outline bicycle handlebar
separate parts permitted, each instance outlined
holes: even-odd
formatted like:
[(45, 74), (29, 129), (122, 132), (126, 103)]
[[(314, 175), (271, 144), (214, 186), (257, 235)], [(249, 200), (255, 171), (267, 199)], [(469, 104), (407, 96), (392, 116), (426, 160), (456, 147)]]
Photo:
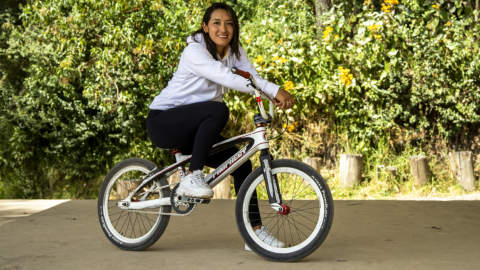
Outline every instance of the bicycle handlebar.
[(257, 100), (257, 104), (259, 108), (260, 113), (264, 119), (269, 119), (269, 118), (263, 106), (262, 105), (261, 98), (261, 94), (262, 94), (261, 90), (258, 86), (255, 79), (249, 72), (243, 71), (235, 67), (234, 66), (231, 70), (232, 73), (243, 77), (249, 81), (251, 86), (254, 88), (255, 95)]
[(234, 66), (231, 70), (233, 74), (236, 74), (241, 76), (245, 78), (246, 79), (250, 79), (251, 75), (249, 72), (243, 71), (235, 67)]

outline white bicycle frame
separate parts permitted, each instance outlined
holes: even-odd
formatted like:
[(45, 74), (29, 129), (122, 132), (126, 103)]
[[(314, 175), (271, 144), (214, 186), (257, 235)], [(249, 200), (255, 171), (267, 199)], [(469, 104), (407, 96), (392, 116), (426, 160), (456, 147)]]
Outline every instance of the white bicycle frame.
[[(205, 178), (206, 183), (212, 188), (223, 180), (257, 152), (261, 151), (260, 157), (264, 175), (266, 182), (267, 191), (271, 207), (277, 211), (283, 211), (281, 196), (278, 191), (278, 183), (276, 176), (272, 175), (271, 166), (271, 161), (269, 151), (269, 143), (267, 137), (265, 125), (261, 124), (252, 132), (234, 137), (218, 143), (213, 146), (209, 154), (213, 154), (240, 143), (248, 142), (248, 144), (242, 148), (235, 154), (212, 172)], [(189, 163), (192, 155), (183, 155), (180, 151), (175, 152), (176, 163), (169, 166), (160, 171), (153, 170), (135, 190), (129, 194), (129, 196), (118, 204), (121, 209), (128, 210), (138, 210), (148, 208), (155, 208), (167, 205), (171, 205), (171, 197), (152, 200), (145, 200), (149, 193), (155, 190), (160, 191), (161, 188), (170, 188), (170, 184), (162, 187), (154, 185), (150, 188), (139, 202), (132, 202), (131, 198), (148, 183), (158, 177), (168, 177), (174, 173), (178, 167), (181, 176), (185, 173), (184, 168), (185, 164)], [(255, 94), (260, 112), (264, 120), (269, 118), (262, 104), (261, 94), (254, 78), (250, 75), (249, 82), (255, 90)]]

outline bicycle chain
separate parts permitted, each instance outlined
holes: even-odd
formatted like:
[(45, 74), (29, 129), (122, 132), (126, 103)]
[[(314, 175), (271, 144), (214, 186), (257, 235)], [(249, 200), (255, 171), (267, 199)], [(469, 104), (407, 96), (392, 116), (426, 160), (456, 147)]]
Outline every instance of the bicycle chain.
[(192, 210), (189, 212), (184, 214), (172, 213), (154, 212), (150, 211), (136, 210), (126, 210), (127, 212), (142, 213), (148, 214), (161, 215), (178, 216), (186, 216), (192, 213), (195, 208), (196, 208), (196, 204), (194, 204)]

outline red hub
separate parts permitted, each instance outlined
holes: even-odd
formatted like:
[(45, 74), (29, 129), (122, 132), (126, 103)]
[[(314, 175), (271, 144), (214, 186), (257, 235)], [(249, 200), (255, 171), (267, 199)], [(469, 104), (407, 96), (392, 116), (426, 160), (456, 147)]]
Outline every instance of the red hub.
[(281, 215), (288, 215), (290, 212), (290, 207), (286, 205), (282, 204), (283, 211), (279, 211), (277, 212)]

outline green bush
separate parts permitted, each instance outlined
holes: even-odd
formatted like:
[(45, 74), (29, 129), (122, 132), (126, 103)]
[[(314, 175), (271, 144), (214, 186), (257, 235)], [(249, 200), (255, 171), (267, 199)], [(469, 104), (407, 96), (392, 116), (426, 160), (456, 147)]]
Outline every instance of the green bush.
[[(161, 166), (171, 162), (171, 155), (155, 150), (146, 135), (145, 121), (149, 104), (171, 78), (185, 44), (185, 37), (196, 29), (205, 8), (212, 2), (205, 0), (159, 0), (153, 1), (135, 0), (104, 1), (96, 0), (49, 0), (45, 1), (29, 1), (22, 7), (20, 16), (12, 9), (2, 9), (0, 17), (0, 98), (4, 101), (0, 106), (0, 183), (0, 198), (82, 198), (96, 196), (99, 182), (113, 164), (127, 157), (137, 156), (149, 158)], [(478, 12), (462, 5), (459, 0), (454, 3), (411, 0), (398, 4), (390, 0), (390, 12), (381, 9), (383, 2), (356, 4), (352, 0), (336, 6), (321, 17), (323, 29), (316, 28), (314, 1), (290, 0), (266, 1), (232, 0), (228, 2), (234, 7), (240, 18), (242, 44), (262, 76), (285, 87), (295, 96), (297, 103), (289, 113), (290, 119), (299, 122), (298, 127), (290, 128), (291, 135), (304, 132), (308, 122), (333, 119), (337, 133), (345, 134), (353, 151), (371, 154), (377, 142), (386, 138), (397, 140), (401, 131), (449, 138), (478, 131), (479, 125), (479, 22), (474, 20)], [(249, 117), (240, 117), (255, 106), (248, 95), (232, 92), (226, 101), (234, 118), (243, 120), (228, 125), (251, 126)], [(278, 141), (275, 147), (286, 147), (291, 138)], [(314, 154), (318, 149), (308, 149)]]

